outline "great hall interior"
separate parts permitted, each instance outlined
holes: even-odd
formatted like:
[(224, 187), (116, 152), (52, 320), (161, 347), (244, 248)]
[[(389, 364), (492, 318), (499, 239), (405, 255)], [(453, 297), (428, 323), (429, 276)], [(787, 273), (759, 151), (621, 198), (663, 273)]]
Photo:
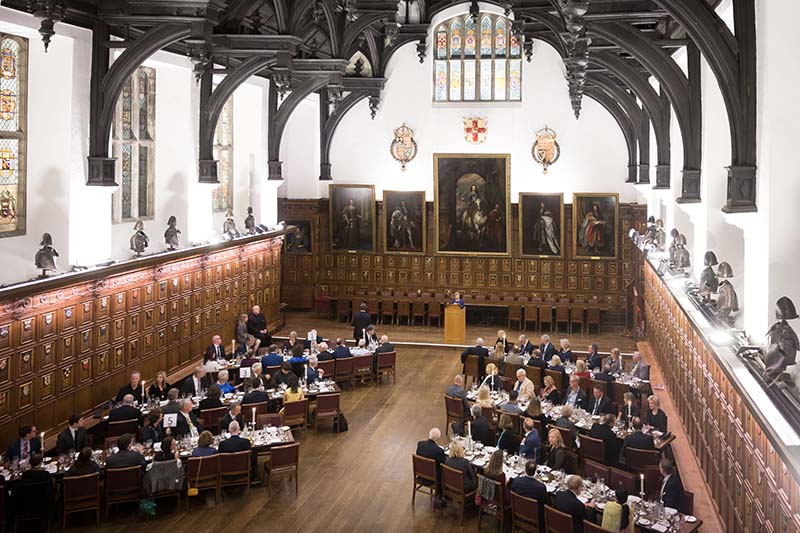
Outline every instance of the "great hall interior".
[(798, 0), (1, 0), (0, 10), (0, 348), (0, 525), (6, 531), (295, 531), (800, 532), (800, 372), (796, 366), (799, 232), (790, 225), (800, 194), (797, 163)]

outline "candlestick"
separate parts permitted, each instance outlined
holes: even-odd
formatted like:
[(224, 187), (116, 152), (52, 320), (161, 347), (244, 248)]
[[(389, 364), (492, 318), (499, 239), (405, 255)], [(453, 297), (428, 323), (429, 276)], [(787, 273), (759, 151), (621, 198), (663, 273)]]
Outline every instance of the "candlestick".
[(643, 501), (644, 499), (644, 493), (645, 495), (644, 486), (644, 474), (640, 474), (640, 495), (642, 499)]
[(255, 428), (256, 420), (256, 409), (254, 406), (252, 409), (252, 421)]
[(232, 348), (231, 349), (231, 354), (233, 355), (235, 351), (235, 339), (232, 339), (231, 344)]
[(141, 384), (142, 388), (142, 402), (143, 404), (146, 397), (147, 390), (145, 386), (146, 381), (144, 380), (143, 379)]

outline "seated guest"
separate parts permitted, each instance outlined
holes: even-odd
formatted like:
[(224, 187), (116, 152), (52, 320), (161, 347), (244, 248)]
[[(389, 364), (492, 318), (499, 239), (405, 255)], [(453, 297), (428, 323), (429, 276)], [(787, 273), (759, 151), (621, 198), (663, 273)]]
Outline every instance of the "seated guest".
[(502, 380), (498, 374), (498, 370), (497, 366), (493, 363), (487, 364), (485, 369), (486, 377), (482, 384), (483, 386), (487, 386), (491, 391), (502, 391)]
[(595, 508), (595, 503), (591, 502), (585, 505), (581, 501), (578, 497), (581, 494), (583, 486), (583, 481), (581, 477), (576, 475), (572, 475), (567, 478), (567, 490), (560, 491), (555, 494), (554, 505), (556, 509), (571, 516), (573, 523), (573, 529), (574, 533), (582, 533), (584, 529), (582, 524), (584, 519), (591, 519), (594, 517), (587, 515), (587, 507), (591, 508)]
[(586, 361), (582, 360), (577, 360), (576, 365), (575, 372), (571, 375), (581, 378), (587, 378), (587, 379), (591, 378), (591, 374), (586, 365)]
[(248, 335), (248, 347), (242, 355), (242, 359), (240, 362), (240, 367), (250, 367), (254, 364), (260, 361), (258, 354), (254, 347), (257, 341), (254, 337)]
[(241, 427), (237, 421), (232, 421), (227, 429), (231, 436), (218, 444), (218, 453), (234, 453), (252, 449), (251, 448), (250, 440), (240, 437)]
[[(541, 400), (550, 402), (551, 404), (556, 405), (561, 404), (561, 399), (560, 394), (555, 385), (554, 379), (548, 375), (543, 378), (544, 386), (541, 390), (540, 393)], [(554, 359), (558, 357), (554, 355)]]
[(394, 352), (395, 348), (393, 344), (389, 342), (389, 339), (387, 335), (382, 335), (380, 338), (379, 344), (375, 350), (375, 354), (382, 353)]
[(635, 404), (635, 399), (632, 392), (625, 392), (623, 395), (623, 404), (619, 408), (619, 418), (626, 426), (631, 424), (633, 418), (639, 417), (639, 409)]
[(520, 401), (523, 402), (528, 401), (535, 396), (535, 388), (533, 382), (528, 378), (524, 369), (517, 369), (516, 376), (517, 380), (514, 384), (513, 389), (518, 395)]
[(258, 349), (261, 342), (250, 335), (249, 335), (247, 326), (248, 314), (241, 314), (236, 326), (236, 340), (238, 344), (236, 355), (247, 353), (248, 346), (253, 346), (254, 353), (258, 353)]
[(268, 353), (262, 357), (260, 362), (263, 369), (270, 367), (274, 367), (282, 365), (284, 359), (281, 355), (277, 353), (277, 346), (273, 344), (268, 347)]
[(507, 333), (503, 330), (498, 330), (497, 334), (497, 338), (495, 342), (496, 347), (499, 343), (502, 347), (502, 351), (504, 354), (509, 352), (513, 343), (509, 342), (507, 337)]
[(607, 502), (603, 510), (602, 529), (615, 532), (622, 532), (627, 531), (632, 524), (631, 507), (627, 504), (628, 498), (628, 492), (621, 487), (616, 489), (615, 494), (615, 501)]
[(462, 403), (464, 414), (468, 416), (470, 407), (467, 399), (467, 395), (466, 391), (463, 387), (463, 377), (459, 374), (454, 377), (453, 383), (446, 388), (445, 395), (454, 398), (460, 399)]
[(88, 475), (101, 472), (100, 466), (93, 460), (93, 450), (87, 446), (81, 449), (73, 465), (65, 472), (64, 477), (70, 477)]
[(501, 364), (505, 359), (506, 353), (504, 344), (501, 342), (497, 342), (492, 348), (489, 355), (489, 359), (492, 363)]
[(210, 361), (219, 361), (226, 358), (224, 346), (222, 346), (222, 338), (218, 335), (213, 335), (211, 345), (208, 346), (206, 351), (204, 355), (204, 359), (203, 364), (205, 365)]
[(625, 437), (623, 445), (620, 453), (621, 457), (625, 458), (625, 450), (629, 447), (634, 449), (647, 450), (655, 450), (654, 436), (643, 433), (643, 425), (641, 419), (635, 416), (632, 420), (632, 427), (634, 432)]
[(318, 360), (321, 361), (334, 360), (334, 354), (333, 350), (331, 350), (326, 342), (323, 342), (318, 345), (319, 354), (318, 352)]
[(486, 478), (499, 482), (504, 491), (504, 501), (510, 506), (511, 497), (509, 488), (506, 482), (505, 474), (503, 469), (504, 457), (504, 451), (501, 449), (497, 449), (492, 454), (487, 465), (484, 469), (483, 474)]
[(174, 435), (179, 438), (185, 437), (186, 436), (197, 437), (203, 428), (201, 424), (193, 413), (193, 405), (191, 399), (183, 399), (181, 405), (181, 410), (178, 414), (177, 419), (177, 425), (174, 429)]
[(299, 387), (299, 382), (298, 378), (294, 374), (290, 374), (287, 387), (284, 398), (284, 403), (298, 401), (305, 399), (305, 397), (302, 388)]
[(519, 365), (524, 365), (525, 361), (520, 353), (520, 349), (516, 346), (511, 348), (510, 353), (506, 356), (505, 361), (510, 364)]
[(359, 311), (354, 314), (352, 323), (353, 329), (353, 339), (357, 341), (364, 337), (366, 328), (371, 324), (371, 316), (367, 309), (366, 303), (361, 303), (359, 307)]
[(678, 509), (683, 495), (684, 489), (681, 479), (675, 468), (673, 461), (665, 457), (659, 462), (659, 470), (664, 479), (663, 480), (660, 493), (660, 500), (664, 506), (674, 509)]
[(174, 387), (168, 390), (167, 397), (167, 403), (160, 410), (165, 414), (179, 413), (181, 406), (179, 398), (181, 393), (178, 389)]
[(365, 346), (369, 351), (373, 351), (377, 348), (379, 344), (379, 340), (376, 333), (374, 325), (370, 324), (366, 329)]
[(504, 413), (500, 415), (498, 423), (498, 428), (501, 432), (496, 446), (500, 449), (506, 451), (509, 455), (517, 453), (520, 447), (520, 441), (514, 432), (513, 427), (513, 423), (509, 414)]
[(117, 441), (117, 446), (119, 451), (107, 457), (106, 462), (106, 468), (125, 468), (139, 465), (143, 471), (146, 467), (147, 463), (144, 457), (137, 448), (132, 447), (133, 436), (130, 434), (123, 434)]
[(51, 477), (49, 473), (42, 468), (43, 456), (41, 453), (36, 453), (31, 456), (29, 462), (30, 469), (25, 470), (19, 478), (19, 483), (36, 483), (50, 481)]
[(485, 407), (494, 408), (495, 404), (494, 400), (491, 397), (489, 388), (485, 385), (478, 388), (478, 393), (477, 398), (475, 403), (481, 407)]
[(560, 339), (560, 348), (558, 351), (558, 356), (562, 362), (566, 363), (574, 361), (574, 357), (572, 353), (568, 339)]
[(83, 418), (78, 414), (72, 414), (68, 421), (68, 427), (63, 430), (58, 436), (56, 446), (56, 450), (59, 455), (64, 455), (71, 454), (76, 451), (81, 450), (88, 445), (88, 434), (86, 430), (83, 426)]
[[(543, 377), (544, 371), (547, 367), (547, 362), (541, 358), (541, 353), (538, 348), (534, 349), (530, 357), (527, 362), (527, 366), (539, 368)], [(540, 382), (537, 386), (542, 384)]]
[(166, 436), (161, 442), (160, 450), (155, 454), (153, 460), (156, 462), (168, 461), (177, 459), (177, 442), (172, 436)]
[(441, 436), (441, 431), (437, 428), (432, 428), (429, 432), (428, 439), (418, 442), (416, 450), (416, 455), (430, 459), (433, 459), (436, 463), (437, 492), (441, 495), (441, 464), (446, 462), (447, 458), (442, 448), (436, 442)]
[(550, 448), (547, 460), (546, 465), (553, 470), (564, 470), (565, 466), (566, 450), (561, 433), (559, 430), (553, 428), (548, 431), (548, 441)]
[(220, 399), (222, 394), (220, 387), (213, 383), (209, 388), (204, 399), (199, 402), (198, 408), (201, 412), (207, 410), (221, 408), (223, 405)]
[(250, 378), (245, 380), (245, 387), (246, 393), (242, 399), (242, 405), (261, 403), (267, 402), (269, 399), (269, 394), (261, 389), (261, 382), (257, 379)]
[(598, 369), (602, 367), (602, 357), (598, 351), (598, 345), (593, 343), (588, 348), (588, 356), (586, 360), (586, 367), (590, 370)]
[(569, 429), (571, 434), (571, 446), (574, 446), (575, 440), (577, 433), (577, 427), (575, 423), (569, 418), (573, 415), (573, 410), (572, 406), (568, 405), (564, 405), (561, 410), (561, 415), (556, 421), (555, 425), (562, 428)]
[(214, 436), (210, 431), (206, 430), (200, 433), (197, 444), (197, 447), (192, 450), (191, 457), (203, 457), (213, 455), (217, 453), (217, 450), (212, 446), (214, 443)]
[(504, 413), (512, 414), (517, 415), (522, 413), (522, 409), (518, 406), (518, 395), (516, 390), (512, 390), (509, 394), (508, 401), (501, 404), (499, 410)]
[(288, 340), (285, 343), (283, 347), (284, 351), (292, 354), (293, 355), (302, 355), (304, 351), (304, 343), (301, 341), (299, 339), (296, 331), (290, 331)]
[(648, 397), (648, 408), (645, 412), (642, 420), (643, 424), (651, 427), (663, 433), (667, 433), (667, 417), (663, 410), (660, 407), (660, 401), (657, 396), (652, 395)]
[(469, 356), (477, 356), (479, 373), (478, 379), (482, 379), (484, 377), (482, 374), (485, 367), (485, 359), (489, 357), (489, 351), (484, 346), (484, 340), (480, 337), (476, 339), (476, 346), (469, 347), (461, 353), (462, 373), (466, 374), (466, 361)]
[(589, 437), (603, 441), (605, 454), (604, 463), (609, 466), (616, 466), (620, 453), (620, 442), (613, 430), (616, 420), (615, 414), (605, 414), (600, 420), (592, 425), (589, 433)]
[(605, 388), (599, 384), (594, 386), (593, 391), (593, 397), (587, 410), (592, 415), (612, 414), (614, 410), (611, 400), (605, 394)]
[(156, 372), (154, 383), (148, 388), (147, 397), (153, 400), (163, 401), (167, 399), (167, 394), (170, 388), (171, 388), (169, 384), (166, 380), (166, 372), (162, 371)]
[(630, 373), (632, 376), (642, 380), (650, 380), (650, 367), (642, 359), (639, 351), (635, 351), (632, 357), (633, 365), (631, 368)]
[(108, 416), (108, 423), (129, 420), (139, 420), (141, 415), (141, 411), (134, 406), (134, 396), (131, 394), (127, 394), (122, 399), (122, 404), (119, 406), (111, 410)]
[(444, 464), (449, 467), (459, 470), (464, 474), (463, 479), (463, 485), (465, 493), (470, 493), (475, 490), (477, 483), (476, 475), (469, 461), (465, 457), (465, 452), (463, 447), (458, 441), (454, 441), (450, 444), (449, 457)]
[(306, 382), (310, 384), (314, 383), (322, 378), (324, 374), (324, 369), (318, 369), (318, 360), (316, 356), (310, 356), (308, 360), (308, 365), (306, 369)]
[(550, 502), (549, 500), (546, 486), (535, 478), (537, 465), (535, 461), (530, 460), (525, 463), (525, 470), (523, 474), (515, 478), (511, 481), (510, 488), (511, 492), (524, 497), (537, 500), (540, 504), (540, 516), (544, 516), (544, 505)]
[(361, 356), (370, 354), (369, 350), (366, 347), (366, 340), (363, 338), (358, 340), (357, 346), (353, 348), (350, 352), (352, 356)]
[(618, 375), (624, 373), (624, 362), (620, 354), (620, 350), (617, 348), (612, 348), (609, 357), (605, 360), (604, 365), (607, 364), (610, 366), (610, 373), (614, 375)]
[(272, 379), (271, 386), (273, 387), (277, 387), (281, 385), (288, 385), (291, 376), (297, 377), (291, 371), (291, 366), (289, 362), (284, 362), (281, 366), (280, 371), (276, 372)]
[(519, 335), (518, 342), (519, 350), (522, 355), (532, 355), (536, 347), (534, 344), (529, 341), (525, 335)]
[(236, 389), (235, 389), (234, 385), (229, 382), (229, 374), (228, 370), (222, 370), (218, 371), (217, 381), (215, 384), (220, 390), (222, 394), (234, 393)]
[(267, 322), (265, 316), (261, 313), (260, 306), (254, 305), (247, 319), (247, 328), (248, 334), (252, 335), (254, 338), (260, 341), (260, 345), (265, 346), (271, 344), (271, 335), (269, 334)]
[(552, 356), (556, 354), (556, 350), (554, 345), (551, 342), (549, 335), (542, 335), (541, 339), (541, 343), (539, 347), (543, 361), (549, 362)]
[(193, 374), (185, 379), (181, 391), (185, 395), (189, 395), (193, 397), (200, 397), (210, 384), (206, 371), (203, 367), (199, 366), (194, 368)]
[(587, 409), (588, 405), (588, 398), (586, 392), (580, 387), (580, 378), (574, 374), (569, 377), (569, 385), (565, 397), (565, 406), (568, 405), (574, 408)]
[(32, 455), (41, 453), (41, 439), (37, 437), (36, 426), (25, 425), (20, 427), (18, 433), (19, 437), (13, 440), (7, 449), (3, 459), (10, 461), (17, 459), (21, 462), (29, 461)]
[(615, 377), (613, 375), (612, 370), (612, 366), (610, 363), (606, 363), (603, 367), (601, 372), (596, 372), (594, 375), (594, 379), (599, 381), (603, 381), (609, 383), (615, 381)]
[(525, 432), (525, 436), (519, 448), (519, 455), (531, 460), (537, 461), (539, 457), (539, 451), (541, 444), (540, 438), (538, 432), (535, 428), (533, 419), (526, 417), (523, 423), (523, 428)]
[(264, 369), (261, 363), (256, 363), (251, 366), (251, 380), (257, 380), (264, 389), (269, 388), (271, 384), (270, 376), (264, 373)]
[(540, 421), (542, 432), (546, 432), (549, 420), (543, 411), (540, 400), (536, 397), (532, 398), (523, 414), (525, 417)]
[(143, 402), (144, 388), (141, 383), (141, 373), (137, 370), (131, 373), (129, 383), (120, 388), (115, 399), (115, 403), (120, 403), (126, 395), (133, 395), (134, 401), (141, 405)]
[(231, 404), (228, 413), (220, 420), (220, 430), (225, 431), (230, 425), (231, 421), (237, 421), (240, 427), (244, 426), (243, 416), (241, 412), (242, 410), (242, 406), (239, 402), (235, 402)]
[(548, 369), (549, 370), (560, 372), (562, 376), (561, 382), (566, 384), (567, 378), (566, 370), (562, 363), (561, 359), (558, 355), (554, 355), (551, 359)]
[(337, 359), (351, 357), (352, 355), (349, 349), (345, 344), (344, 339), (340, 338), (336, 338), (336, 346), (333, 351), (334, 359)]
[(477, 405), (473, 405), (471, 408), (472, 421), (470, 423), (470, 430), (472, 438), (475, 442), (479, 442), (487, 446), (491, 446), (495, 444), (495, 442), (492, 436), (487, 418), (483, 416), (481, 407)]
[(163, 439), (164, 433), (161, 423), (163, 418), (163, 413), (161, 409), (156, 408), (149, 412), (144, 421), (144, 426), (142, 430), (141, 439), (143, 443), (152, 443), (159, 442)]

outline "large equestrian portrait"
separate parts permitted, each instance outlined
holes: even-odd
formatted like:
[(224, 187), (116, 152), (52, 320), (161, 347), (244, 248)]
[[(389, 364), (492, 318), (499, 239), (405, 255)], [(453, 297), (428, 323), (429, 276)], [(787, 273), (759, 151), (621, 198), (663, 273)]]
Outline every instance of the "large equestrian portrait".
[(375, 201), (373, 185), (331, 185), (329, 187), (329, 222), (332, 251), (354, 251), (375, 252)]
[(426, 247), (425, 239), (426, 233), (425, 212), (426, 210), (425, 191), (393, 191), (383, 190), (383, 233), (385, 241), (385, 253), (391, 253), (424, 254)]
[(619, 204), (618, 193), (602, 193), (598, 194), (584, 193), (575, 193), (573, 199), (573, 226), (574, 258), (604, 259), (616, 259), (618, 250), (618, 210)]
[(434, 154), (434, 173), (435, 217), (438, 252), (454, 254), (507, 254), (509, 238), (509, 188), (510, 154)]

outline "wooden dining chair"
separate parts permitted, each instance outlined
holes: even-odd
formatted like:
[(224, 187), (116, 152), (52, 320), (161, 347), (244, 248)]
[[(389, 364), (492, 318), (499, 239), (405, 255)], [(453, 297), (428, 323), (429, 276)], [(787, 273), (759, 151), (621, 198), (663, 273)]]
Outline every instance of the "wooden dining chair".
[(362, 382), (369, 381), (369, 385), (374, 384), (373, 365), (373, 355), (368, 353), (368, 354), (357, 356), (354, 357), (353, 366), (354, 364), (353, 375), (353, 381), (358, 380)]
[[(196, 489), (199, 491), (214, 490), (215, 498), (217, 505), (220, 501), (219, 464), (219, 454), (202, 457), (189, 457), (187, 464), (187, 468), (186, 481), (188, 489)], [(187, 509), (191, 498), (190, 497), (187, 503)]]
[(559, 394), (562, 394), (564, 389), (564, 385), (563, 381), (564, 375), (561, 371), (555, 370), (545, 369), (545, 375), (549, 376), (553, 379), (555, 387), (559, 392)]
[(136, 466), (121, 468), (107, 468), (105, 474), (104, 487), (105, 485), (105, 517), (108, 518), (108, 512), (111, 505), (130, 502), (139, 502), (141, 495), (141, 488), (142, 470), (140, 466)]
[[(219, 482), (220, 488), (235, 486), (244, 486), (249, 496), (250, 488), (250, 478), (252, 463), (252, 450), (243, 450), (245, 451), (230, 453), (219, 453)], [(224, 493), (222, 493), (224, 500)]]
[(419, 299), (415, 299), (412, 303), (412, 325), (415, 325), (418, 318), (419, 318), (422, 325), (425, 325), (426, 323), (425, 302)]
[(592, 438), (586, 435), (580, 435), (580, 453), (583, 461), (590, 460), (601, 464), (605, 464), (605, 445), (604, 440)]
[(636, 473), (642, 473), (649, 468), (656, 468), (658, 467), (661, 455), (659, 451), (655, 450), (643, 450), (630, 447), (625, 447), (626, 468), (630, 471)]
[(448, 435), (452, 427), (452, 423), (464, 424), (465, 419), (463, 403), (462, 399), (445, 395), (446, 419), (446, 430), (445, 435)]
[(583, 529), (584, 533), (607, 533), (609, 531), (589, 520), (583, 519)]
[(96, 520), (96, 524), (99, 525), (101, 510), (101, 498), (100, 473), (94, 473), (80, 476), (65, 476), (62, 481), (62, 515), (61, 524), (62, 530), (66, 529), (67, 517), (71, 514), (87, 511), (95, 510)]
[(573, 451), (567, 450), (566, 449), (564, 457), (564, 469), (567, 474), (578, 474), (580, 470), (579, 469), (579, 454)]
[(471, 377), (476, 383), (479, 378), (481, 372), (479, 364), (479, 359), (477, 355), (468, 355), (465, 361), (465, 377), (464, 382), (466, 387)]
[(488, 422), (490, 427), (496, 427), (497, 423), (496, 419), (497, 415), (495, 408), (491, 407), (481, 406), (482, 416), (486, 418)]
[(526, 365), (524, 368), (526, 373), (526, 377), (531, 380), (534, 385), (537, 389), (542, 386), (543, 380), (543, 376), (542, 369), (538, 367), (528, 366)]
[(318, 422), (323, 419), (332, 419), (332, 428), (336, 429), (338, 427), (340, 412), (340, 393), (334, 393), (332, 394), (322, 394), (317, 397), (316, 411), (316, 415), (314, 419), (314, 430), (316, 434), (318, 431)]
[(525, 305), (523, 309), (524, 317), (524, 326), (523, 330), (534, 331), (539, 331), (538, 314), (538, 309), (539, 309), (537, 305)]
[(577, 325), (581, 333), (585, 332), (584, 325), (584, 317), (585, 307), (582, 305), (572, 305), (570, 308), (570, 316), (569, 331), (571, 334), (574, 330), (574, 326)]
[(486, 515), (493, 517), (498, 521), (498, 531), (504, 531), (506, 515), (510, 510), (511, 502), (506, 502), (505, 493), (505, 489), (502, 483), (498, 481), (478, 475), (478, 486), (480, 486), (483, 478), (487, 482), (494, 484), (494, 495), (491, 499), (482, 498), (478, 507), (478, 530), (480, 530), (482, 517)]
[(505, 360), (502, 364), (502, 370), (503, 376), (512, 377), (516, 376), (516, 371), (523, 367), (523, 365), (513, 363), (505, 362)]
[(336, 362), (334, 374), (334, 380), (337, 384), (350, 383), (351, 386), (354, 386), (354, 357), (346, 357), (344, 358), (336, 359), (335, 362)]
[(396, 381), (395, 375), (396, 365), (396, 351), (388, 352), (379, 353), (378, 355), (376, 371), (376, 380), (383, 382), (383, 376), (391, 376), (394, 384)]
[(572, 431), (568, 428), (561, 427), (556, 425), (549, 425), (550, 428), (558, 430), (561, 435), (565, 448), (570, 449), (575, 449), (576, 443)]
[(609, 467), (601, 463), (589, 459), (585, 459), (583, 469), (583, 478), (595, 481), (602, 479), (606, 480), (609, 479)]
[(219, 434), (221, 420), (224, 418), (228, 411), (228, 407), (219, 407), (221, 408), (210, 409), (201, 411), (201, 416), (203, 420), (203, 425), (215, 435)]
[(437, 300), (433, 299), (429, 299), (428, 304), (428, 325), (430, 326), (435, 319), (437, 326), (442, 327), (442, 314), (441, 303)]
[(285, 402), (283, 411), (284, 421), (285, 425), (293, 429), (302, 429), (305, 435), (308, 417), (308, 398), (304, 398), (304, 399), (292, 402)]
[(436, 476), (437, 465), (435, 460), (414, 454), (412, 454), (413, 487), (412, 496), (412, 509), (415, 502), (416, 493), (421, 492), (430, 496), (431, 505), (433, 508), (434, 500), (437, 494), (437, 474)]
[(442, 497), (449, 505), (447, 507), (458, 509), (460, 518), (460, 523), (463, 527), (465, 510), (468, 505), (474, 505), (475, 493), (475, 487), (469, 493), (465, 489), (464, 471), (452, 468), (444, 464), (441, 465), (442, 489)]
[(126, 420), (115, 422), (108, 422), (108, 436), (113, 437), (118, 437), (124, 434), (138, 435), (139, 420), (135, 419), (130, 420)]
[(410, 301), (404, 297), (397, 300), (396, 324), (400, 324), (401, 320), (405, 317), (406, 323), (410, 325), (411, 321), (411, 306)]
[[(269, 402), (260, 402), (258, 403), (242, 404), (242, 412), (241, 412), (243, 421), (245, 424), (249, 422), (257, 422), (257, 416), (261, 414), (267, 414), (268, 410), (268, 406)], [(255, 408), (256, 417), (254, 421), (252, 413), (254, 408)], [(227, 430), (227, 428), (222, 428), (223, 431)]]
[(322, 361), (318, 361), (317, 370), (324, 370), (324, 375), (328, 378), (332, 378), (335, 372), (335, 368), (336, 360), (324, 360)]
[(512, 324), (516, 324), (520, 329), (523, 329), (523, 321), (522, 306), (517, 303), (511, 303), (508, 307), (508, 327), (509, 331), (512, 328)]
[(367, 307), (367, 311), (370, 315), (372, 323), (377, 323), (380, 316), (379, 307), (379, 300), (375, 297), (368, 297), (366, 301)]
[(181, 483), (176, 483), (170, 488), (164, 488), (158, 489), (152, 492), (152, 501), (174, 498), (176, 501), (176, 509), (180, 511), (182, 496), (184, 492), (183, 482), (184, 470), (183, 465), (176, 459), (165, 461), (155, 461), (144, 474), (143, 483), (147, 486), (150, 482), (149, 476), (153, 476), (158, 479), (170, 478), (171, 479), (181, 480)]
[(569, 331), (570, 321), (570, 309), (568, 304), (562, 304), (564, 303), (556, 305), (555, 322), (555, 331), (561, 331), (559, 328), (561, 324), (565, 324), (565, 331)]
[(381, 298), (380, 305), (380, 320), (382, 324), (387, 324), (387, 317), (388, 319), (388, 324), (391, 325), (394, 323), (395, 311), (394, 312), (395, 303), (394, 299), (390, 295), (386, 295)]
[(350, 322), (350, 302), (345, 298), (339, 298), (336, 305), (337, 319), (340, 322)]
[(597, 328), (597, 332), (599, 335), (601, 328), (601, 313), (599, 307), (588, 307), (586, 310), (586, 333), (589, 334), (591, 326), (595, 326)]
[[(20, 529), (28, 531), (50, 531), (55, 499), (52, 480), (38, 482), (23, 482), (19, 481), (3, 488), (10, 491), (10, 501), (13, 506), (13, 532), (16, 533)], [(35, 529), (20, 528), (20, 524), (34, 522), (38, 524)]]
[(680, 498), (678, 511), (683, 514), (690, 515), (694, 515), (694, 495), (692, 492), (684, 490)]
[(512, 525), (511, 531), (526, 531), (534, 533), (539, 533), (542, 520), (540, 504), (538, 500), (522, 496), (512, 491), (511, 493)]
[(299, 493), (299, 443), (285, 444), (287, 445), (275, 446), (271, 449), (271, 459), (269, 463), (265, 463), (266, 484), (270, 498), (272, 497), (272, 493), (271, 482), (275, 479), (281, 479), (285, 478), (294, 479), (296, 497)]
[(552, 332), (553, 327), (552, 310), (552, 305), (542, 305), (538, 307), (539, 325), (540, 331), (544, 331), (544, 327), (546, 323), (549, 332)]
[(571, 515), (564, 513), (549, 505), (545, 505), (545, 517), (546, 533), (573, 533), (573, 519)]
[(636, 483), (636, 475), (614, 467), (609, 467), (609, 474), (607, 486), (613, 490), (622, 487), (630, 494), (637, 494)]
[(284, 420), (284, 415), (280, 413), (268, 413), (257, 415), (256, 420), (258, 428), (263, 428), (269, 426), (280, 427), (285, 425)]

